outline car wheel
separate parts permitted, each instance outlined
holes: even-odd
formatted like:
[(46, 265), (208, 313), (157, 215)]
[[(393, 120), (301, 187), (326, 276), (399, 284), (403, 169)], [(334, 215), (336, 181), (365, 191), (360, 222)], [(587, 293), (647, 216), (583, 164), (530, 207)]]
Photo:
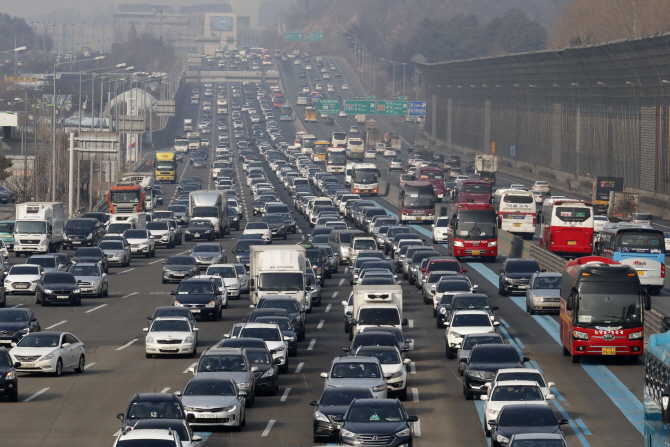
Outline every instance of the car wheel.
[(155, 248), (154, 248), (151, 253), (151, 257), (154, 258), (156, 256), (156, 252)]
[(453, 359), (455, 358), (455, 354), (454, 350), (446, 346), (446, 357), (449, 359)]
[(81, 306), (81, 299), (80, 299), (72, 304), (74, 305), (72, 306), (77, 306), (77, 307)]
[(151, 251), (147, 251), (146, 255), (145, 256), (146, 258), (150, 258), (151, 256)]
[(350, 329), (350, 326), (345, 320), (344, 325), (344, 332), (347, 333), (348, 333)]
[(99, 293), (99, 294), (96, 295), (97, 298), (102, 298), (104, 295), (104, 287), (102, 287)]
[(82, 354), (79, 359), (78, 366), (74, 370), (75, 373), (83, 373), (85, 369), (85, 356)]
[(42, 307), (47, 307), (48, 305), (48, 304), (45, 300), (41, 300), (40, 303)]
[(437, 310), (433, 305), (433, 318), (437, 318)]
[(485, 422), (484, 427), (485, 436), (489, 438), (491, 437), (491, 431), (487, 428), (487, 424)]
[(537, 312), (536, 311), (532, 306), (532, 305), (529, 304), (528, 307), (528, 313), (531, 315), (536, 315)]
[(163, 279), (162, 280), (162, 284), (166, 284), (169, 282), (167, 280)]
[(197, 357), (197, 346), (194, 346), (193, 350), (191, 354), (192, 359), (193, 358)]
[(152, 358), (153, 356), (152, 354), (146, 353), (145, 352), (145, 357), (148, 359)]
[(57, 361), (56, 369), (54, 374), (56, 377), (60, 377), (62, 375), (62, 371), (63, 367), (62, 360), (59, 358)]
[(103, 296), (106, 297), (109, 295), (108, 288), (108, 284), (107, 284), (104, 290), (104, 292)]
[(403, 391), (401, 393), (399, 397), (400, 400), (402, 401), (406, 401), (407, 399), (407, 387), (405, 387)]
[(440, 329), (442, 328), (442, 324), (439, 319), (436, 319), (436, 326), (439, 330)]
[(407, 273), (403, 273), (403, 278), (404, 280), (408, 280), (409, 275)]
[(473, 400), (473, 395), (464, 387), (466, 386), (464, 383), (463, 393), (466, 401), (467, 400)]

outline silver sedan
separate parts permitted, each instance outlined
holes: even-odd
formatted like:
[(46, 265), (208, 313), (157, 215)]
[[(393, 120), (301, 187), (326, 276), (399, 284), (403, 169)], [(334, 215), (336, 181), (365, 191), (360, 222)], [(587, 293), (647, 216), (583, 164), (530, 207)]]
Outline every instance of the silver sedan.
[(529, 282), (529, 286), (526, 292), (526, 309), (529, 314), (532, 315), (539, 311), (551, 311), (558, 312), (560, 303), (560, 291), (561, 273), (551, 272), (536, 272), (531, 278)]
[(69, 272), (73, 274), (81, 290), (82, 295), (92, 295), (98, 297), (108, 296), (108, 287), (109, 287), (107, 274), (103, 272), (100, 263), (79, 263), (74, 265), (70, 268)]

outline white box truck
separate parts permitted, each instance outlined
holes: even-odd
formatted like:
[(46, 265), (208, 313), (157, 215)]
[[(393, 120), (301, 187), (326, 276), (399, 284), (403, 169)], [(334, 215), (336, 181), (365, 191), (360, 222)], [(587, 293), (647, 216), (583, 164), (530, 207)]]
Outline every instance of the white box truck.
[(485, 155), (477, 155), (475, 161), (475, 173), (481, 180), (488, 181), (491, 185), (495, 185), (498, 162), (497, 156), (492, 154), (487, 154)]
[(184, 123), (183, 128), (184, 126), (184, 132), (189, 132), (193, 130), (192, 121), (192, 119), (184, 119)]
[(29, 202), (16, 204), (16, 219), (14, 233), (15, 243), (14, 248), (17, 258), (22, 254), (29, 255), (35, 253), (54, 253), (58, 251), (63, 241), (65, 214), (63, 202)]
[(227, 193), (217, 190), (200, 190), (189, 193), (189, 211), (191, 219), (207, 219), (211, 221), (215, 229), (217, 237), (223, 237), (230, 232), (227, 211)]
[(358, 124), (364, 124), (366, 120), (366, 115), (364, 114), (356, 114), (355, 117), (355, 122)]
[(260, 297), (275, 294), (288, 295), (294, 297), (306, 311), (309, 307), (308, 296), (308, 287), (315, 287), (315, 284), (305, 284), (306, 258), (306, 249), (300, 245), (286, 246), (252, 245), (250, 249), (250, 300), (255, 305)]
[(126, 230), (131, 229), (146, 229), (146, 213), (142, 212), (136, 213), (129, 213), (115, 214), (111, 215), (109, 224), (106, 235), (123, 235)]
[(402, 289), (400, 285), (389, 285), (385, 286), (375, 285), (354, 285), (353, 290), (353, 302), (352, 319), (350, 327), (350, 339), (367, 327), (387, 326), (401, 329), (408, 323), (403, 318)]

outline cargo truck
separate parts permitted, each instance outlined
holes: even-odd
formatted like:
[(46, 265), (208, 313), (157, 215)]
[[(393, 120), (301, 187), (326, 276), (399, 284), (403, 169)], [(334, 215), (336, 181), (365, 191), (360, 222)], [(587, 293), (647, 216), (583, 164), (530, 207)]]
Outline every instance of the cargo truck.
[(120, 213), (129, 213), (146, 211), (145, 198), (145, 193), (142, 187), (135, 182), (129, 181), (124, 182), (120, 182), (110, 188), (106, 196), (106, 200), (109, 205), (109, 212), (113, 214)]
[(610, 191), (609, 196), (607, 212), (607, 216), (610, 221), (617, 222), (627, 222), (633, 220), (633, 214), (638, 212), (639, 194), (629, 193)]
[(175, 183), (176, 181), (176, 177), (177, 165), (175, 152), (158, 152), (155, 154), (154, 167), (155, 179), (166, 182)]
[(397, 328), (401, 330), (407, 323), (403, 316), (402, 289), (400, 285), (353, 285), (353, 302), (352, 317), (349, 335), (352, 340), (357, 333), (361, 332), (366, 328), (384, 326)]
[(189, 148), (189, 145), (188, 138), (184, 136), (179, 136), (175, 138), (174, 147), (174, 151), (184, 153), (188, 152)]
[(305, 278), (306, 266), (306, 249), (298, 245), (289, 246), (285, 245), (275, 247), (267, 245), (252, 245), (250, 249), (250, 269), (249, 274), (250, 300), (255, 305), (260, 297), (274, 294), (289, 295), (296, 299), (301, 305), (303, 309), (307, 310), (309, 306), (308, 299), (308, 293), (315, 284), (311, 284), (309, 278)]
[(110, 218), (110, 222), (105, 235), (115, 235), (122, 236), (126, 230), (133, 229), (146, 229), (146, 213), (142, 212), (135, 213), (113, 214)]
[(153, 173), (141, 172), (132, 172), (128, 173), (124, 173), (121, 178), (121, 182), (133, 182), (139, 185), (143, 190), (145, 197), (145, 210), (150, 211), (154, 210), (156, 204), (156, 200), (154, 194), (154, 184), (155, 182)]
[(217, 237), (224, 237), (225, 234), (229, 234), (229, 227), (227, 209), (227, 193), (219, 190), (199, 190), (193, 191), (189, 194), (189, 212), (191, 219), (206, 219), (211, 221), (215, 229)]
[(201, 141), (200, 134), (197, 132), (190, 132), (187, 134), (188, 144), (188, 149), (191, 150), (195, 150), (199, 149), (201, 145)]
[(308, 106), (305, 110), (305, 122), (316, 122), (317, 120), (317, 115), (316, 110), (314, 107)]
[(475, 161), (475, 173), (481, 180), (489, 182), (491, 185), (495, 185), (496, 181), (496, 176), (498, 161), (497, 156), (492, 154), (488, 154), (486, 155), (477, 155)]
[(183, 123), (184, 132), (189, 132), (193, 130), (192, 119), (184, 119), (184, 125)]
[[(370, 148), (375, 149), (378, 153), (379, 149), (378, 144), (383, 143), (382, 136), (378, 129), (378, 122), (373, 119), (368, 119), (365, 123), (365, 144), (366, 148)], [(380, 151), (383, 152), (383, 149)], [(384, 147), (385, 149), (385, 142)]]
[(592, 190), (592, 194), (591, 201), (594, 207), (594, 214), (605, 214), (608, 209), (610, 194), (610, 192), (623, 192), (624, 179), (619, 177), (597, 177), (593, 179)]
[(364, 124), (366, 120), (366, 115), (364, 114), (356, 114), (355, 117), (355, 122), (359, 124)]
[(16, 217), (14, 233), (15, 243), (13, 247), (17, 258), (23, 254), (30, 255), (34, 253), (54, 253), (59, 251), (63, 241), (65, 213), (63, 204), (59, 202), (29, 202), (17, 204), (15, 213)]
[(393, 148), (396, 152), (400, 152), (401, 150), (402, 145), (402, 141), (398, 135), (399, 134), (393, 133), (385, 133), (383, 136), (383, 140), (386, 145), (387, 146)]

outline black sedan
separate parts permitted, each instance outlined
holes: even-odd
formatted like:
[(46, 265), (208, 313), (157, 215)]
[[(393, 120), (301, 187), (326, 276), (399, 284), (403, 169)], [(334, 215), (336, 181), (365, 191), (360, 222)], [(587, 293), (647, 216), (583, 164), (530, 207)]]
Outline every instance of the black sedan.
[(375, 441), (380, 445), (391, 447), (412, 446), (412, 432), (410, 423), (418, 421), (418, 416), (408, 416), (401, 402), (397, 399), (373, 399), (357, 399), (353, 401), (344, 417), (333, 417), (333, 421), (342, 423), (339, 436), (341, 445), (360, 445), (359, 438), (362, 435)]
[(19, 361), (14, 365), (6, 348), (0, 346), (0, 396), (7, 396), (11, 402), (18, 402), (18, 381), (15, 368), (21, 365)]
[(76, 264), (77, 263), (87, 262), (94, 263), (101, 263), (102, 268), (105, 273), (108, 273), (108, 261), (107, 257), (102, 249), (95, 247), (90, 247), (86, 248), (81, 248), (77, 249), (77, 250), (72, 258), (72, 263)]
[(467, 365), (464, 371), (463, 377), (463, 393), (466, 400), (472, 400), (475, 395), (487, 394), (488, 389), (485, 385), (491, 382), (499, 369), (510, 368), (523, 368), (525, 363), (530, 360), (526, 357), (520, 357), (514, 346), (506, 344), (487, 344), (474, 346), (467, 361)]
[(173, 304), (175, 306), (186, 307), (190, 309), (195, 318), (210, 318), (218, 321), (222, 316), (222, 309), (223, 305), (222, 298), (218, 291), (218, 287), (214, 280), (209, 278), (190, 278), (181, 282), (177, 291), (170, 292), (174, 295)]
[(256, 392), (264, 391), (274, 395), (278, 392), (278, 382), (279, 370), (277, 365), (272, 356), (266, 347), (260, 348), (246, 347), (245, 350), (252, 367), (257, 367), (259, 370), (254, 372), (255, 380), (255, 388)]
[(73, 274), (68, 272), (50, 272), (44, 274), (41, 282), (38, 284), (36, 292), (36, 303), (46, 306), (52, 303), (64, 303), (79, 306), (81, 305), (81, 290)]
[(507, 447), (509, 443), (509, 439), (515, 434), (528, 433), (562, 433), (561, 426), (569, 423), (565, 419), (558, 421), (550, 405), (527, 404), (522, 405), (507, 405), (502, 408), (495, 420), (488, 421), (492, 428), (491, 438), (493, 447)]
[(269, 214), (262, 217), (261, 221), (267, 223), (270, 229), (272, 234), (272, 238), (277, 238), (281, 237), (285, 241), (287, 238), (287, 228), (283, 218), (281, 216)]
[(0, 184), (0, 203), (16, 203), (17, 197), (17, 193), (8, 189)]
[(330, 418), (336, 417), (343, 418), (353, 400), (356, 399), (368, 399), (374, 397), (368, 388), (360, 387), (334, 387), (324, 389), (323, 393), (318, 401), (310, 401), (309, 404), (315, 408), (313, 415), (314, 443), (332, 441), (339, 433), (339, 425)]
[(190, 241), (194, 239), (201, 239), (210, 241), (214, 240), (216, 235), (215, 230), (210, 220), (204, 219), (192, 219), (189, 223), (184, 232), (184, 237), (185, 241)]
[(11, 346), (11, 343), (16, 343), (24, 337), (28, 333), (41, 331), (41, 327), (39, 322), (31, 310), (23, 308), (8, 308), (6, 309), (0, 309), (0, 345)]

